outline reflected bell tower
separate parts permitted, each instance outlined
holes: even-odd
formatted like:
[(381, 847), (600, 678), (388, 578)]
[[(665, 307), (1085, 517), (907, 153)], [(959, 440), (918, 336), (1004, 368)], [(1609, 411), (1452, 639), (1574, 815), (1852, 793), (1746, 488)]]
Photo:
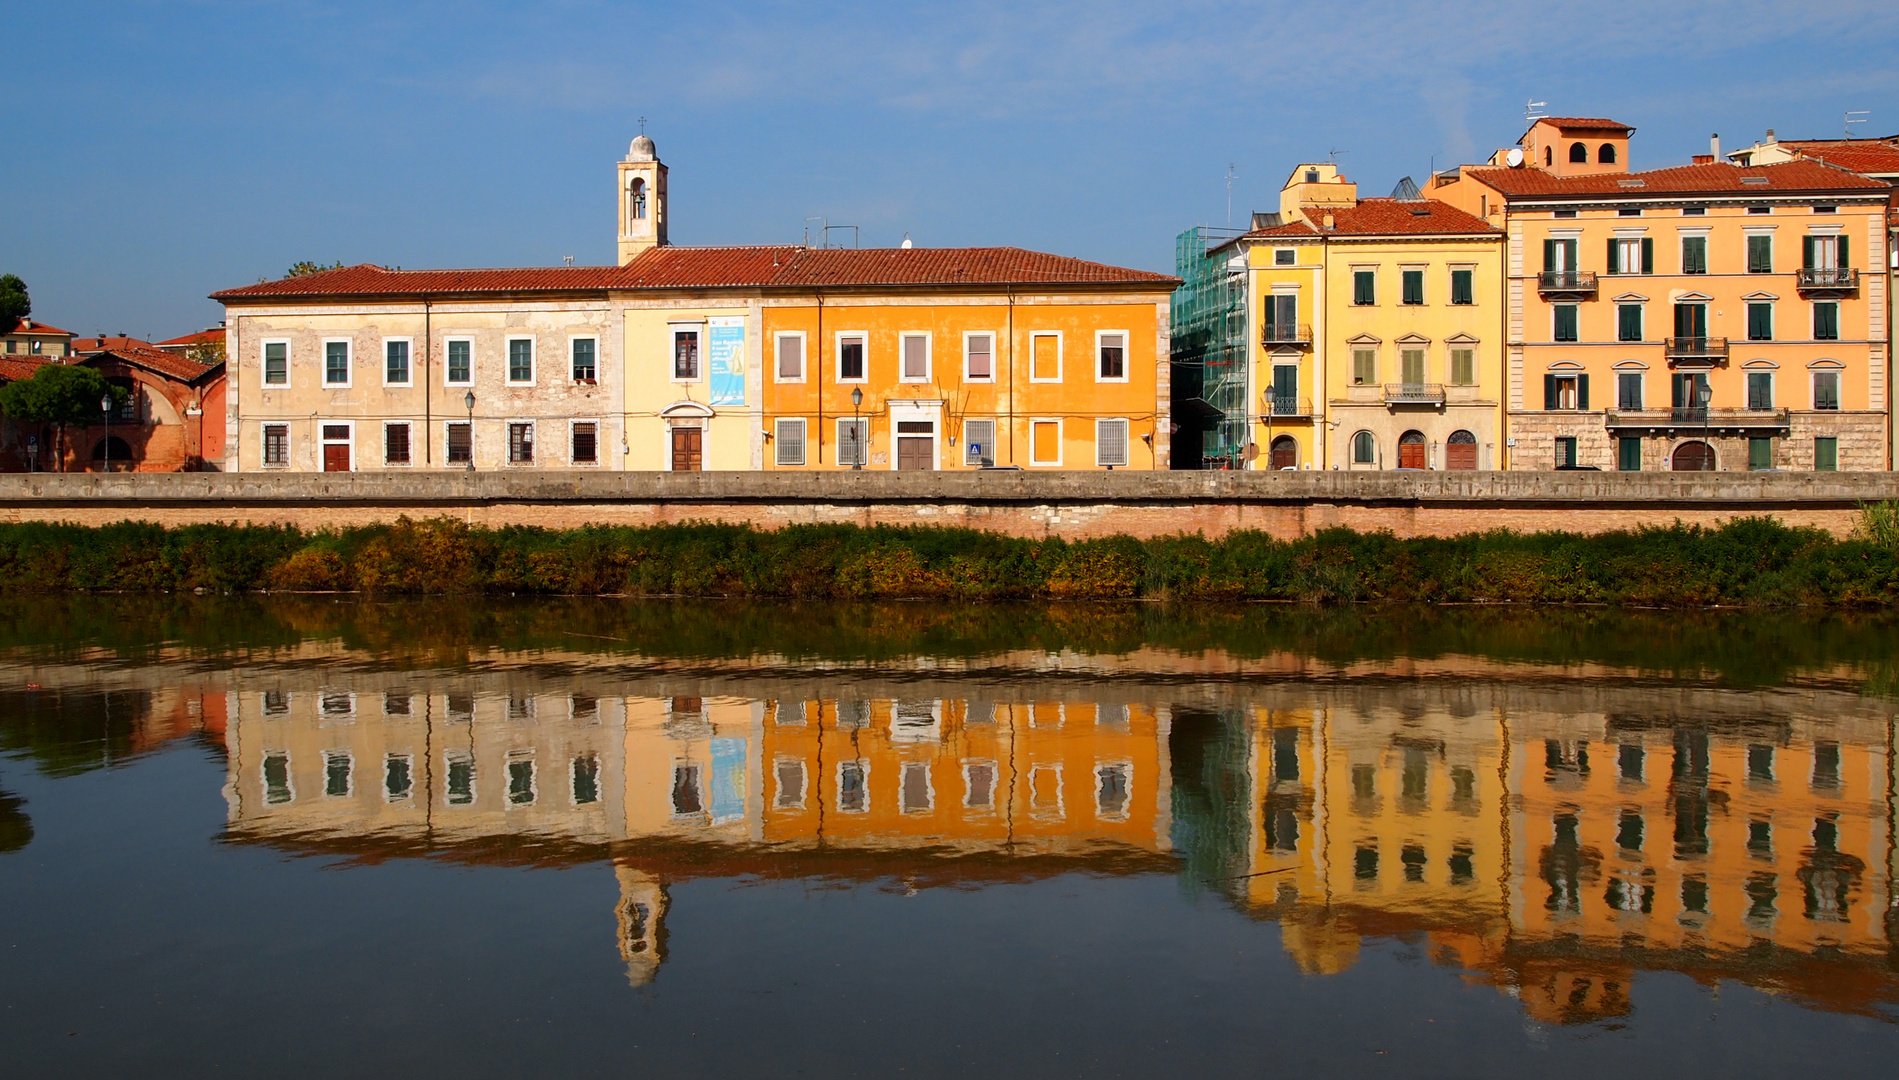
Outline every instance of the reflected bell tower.
[(642, 132), (631, 141), (627, 156), (618, 165), (618, 265), (626, 265), (648, 249), (667, 244), (667, 168), (657, 157), (654, 141)]

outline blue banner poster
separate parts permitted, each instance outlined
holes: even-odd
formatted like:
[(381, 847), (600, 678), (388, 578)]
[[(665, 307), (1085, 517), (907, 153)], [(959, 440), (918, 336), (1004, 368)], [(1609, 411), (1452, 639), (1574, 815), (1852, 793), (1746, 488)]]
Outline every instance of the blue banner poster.
[(745, 812), (746, 751), (748, 743), (742, 738), (713, 738), (711, 742), (712, 771), (711, 792), (711, 816), (714, 824), (742, 817)]
[(741, 406), (745, 404), (745, 384), (746, 364), (743, 317), (721, 317), (708, 320), (708, 363), (710, 375), (710, 396), (712, 406)]

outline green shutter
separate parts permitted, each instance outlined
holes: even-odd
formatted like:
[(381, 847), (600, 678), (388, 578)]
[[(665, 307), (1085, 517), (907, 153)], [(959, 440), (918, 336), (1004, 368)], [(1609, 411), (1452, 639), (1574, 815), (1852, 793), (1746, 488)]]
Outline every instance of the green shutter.
[(1810, 235), (1803, 237), (1803, 267), (1807, 269), (1813, 268), (1815, 257), (1815, 248), (1814, 237)]
[(1555, 254), (1555, 247), (1556, 241), (1552, 239), (1545, 239), (1543, 243), (1543, 268), (1546, 272), (1554, 270)]
[(1553, 374), (1546, 374), (1544, 379), (1545, 397), (1544, 410), (1553, 412), (1557, 407), (1557, 377)]
[(1617, 274), (1622, 272), (1619, 262), (1619, 254), (1617, 242), (1613, 237), (1608, 242), (1606, 265), (1608, 274)]
[(1850, 267), (1848, 237), (1842, 234), (1837, 237), (1837, 266), (1842, 269)]
[(1816, 437), (1815, 442), (1815, 471), (1837, 471), (1837, 437)]
[(1688, 395), (1686, 390), (1688, 376), (1680, 373), (1676, 373), (1671, 376), (1671, 395), (1672, 407), (1678, 409), (1688, 407), (1687, 400)]
[(1586, 373), (1577, 377), (1577, 407), (1579, 411), (1587, 411), (1589, 407), (1589, 377)]
[(1642, 273), (1651, 275), (1654, 271), (1654, 239), (1644, 237), (1641, 242)]

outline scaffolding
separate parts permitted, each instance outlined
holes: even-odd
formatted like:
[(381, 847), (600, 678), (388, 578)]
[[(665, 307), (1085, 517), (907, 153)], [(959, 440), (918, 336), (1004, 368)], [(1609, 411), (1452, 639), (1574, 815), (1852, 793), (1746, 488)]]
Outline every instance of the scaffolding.
[(1243, 259), (1236, 264), (1238, 249), (1219, 250), (1242, 231), (1202, 226), (1183, 231), (1176, 237), (1176, 275), (1184, 281), (1171, 298), (1172, 405), (1177, 428), (1172, 439), (1175, 468), (1242, 469), (1251, 428), (1247, 402), (1246, 279)]

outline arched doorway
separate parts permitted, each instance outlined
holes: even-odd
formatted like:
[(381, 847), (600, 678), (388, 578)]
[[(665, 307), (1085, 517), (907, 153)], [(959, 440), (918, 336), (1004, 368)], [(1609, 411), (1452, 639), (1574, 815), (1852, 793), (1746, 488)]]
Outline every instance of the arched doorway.
[(1298, 446), (1296, 440), (1291, 437), (1282, 435), (1273, 440), (1270, 447), (1270, 468), (1274, 471), (1297, 468), (1298, 460)]
[(1697, 441), (1684, 442), (1673, 451), (1671, 467), (1673, 471), (1711, 471), (1715, 469), (1715, 455), (1708, 443)]
[(1420, 431), (1412, 430), (1404, 433), (1399, 441), (1398, 469), (1426, 469), (1426, 438)]
[(130, 470), (134, 465), (131, 448), (124, 440), (117, 436), (109, 436), (98, 441), (92, 451), (92, 460), (104, 468), (119, 470)]
[(1466, 430), (1457, 430), (1447, 438), (1445, 462), (1447, 469), (1466, 471), (1478, 469), (1477, 440), (1473, 433)]

